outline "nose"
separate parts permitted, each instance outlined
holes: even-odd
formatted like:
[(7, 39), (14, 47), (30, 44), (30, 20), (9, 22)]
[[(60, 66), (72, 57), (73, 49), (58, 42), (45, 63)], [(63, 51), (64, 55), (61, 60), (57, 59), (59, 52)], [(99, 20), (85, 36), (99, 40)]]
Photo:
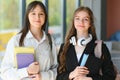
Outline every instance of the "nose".
[(40, 15), (38, 13), (36, 17), (39, 19), (40, 17)]
[(35, 19), (37, 20), (40, 19), (40, 15), (36, 14), (38, 15), (35, 15)]
[(84, 22), (83, 19), (80, 19), (79, 22), (81, 24), (85, 23)]

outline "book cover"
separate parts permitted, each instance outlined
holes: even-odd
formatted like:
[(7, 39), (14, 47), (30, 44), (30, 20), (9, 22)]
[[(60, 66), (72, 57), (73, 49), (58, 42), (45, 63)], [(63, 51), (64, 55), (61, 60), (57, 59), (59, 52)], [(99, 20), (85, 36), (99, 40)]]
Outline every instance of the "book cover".
[(29, 66), (33, 61), (34, 63), (34, 56), (35, 58), (34, 52), (34, 48), (32, 47), (15, 47), (14, 49), (15, 59), (15, 63), (17, 68), (19, 69)]
[(83, 56), (80, 66), (85, 66), (86, 62), (88, 58), (89, 54), (84, 53)]

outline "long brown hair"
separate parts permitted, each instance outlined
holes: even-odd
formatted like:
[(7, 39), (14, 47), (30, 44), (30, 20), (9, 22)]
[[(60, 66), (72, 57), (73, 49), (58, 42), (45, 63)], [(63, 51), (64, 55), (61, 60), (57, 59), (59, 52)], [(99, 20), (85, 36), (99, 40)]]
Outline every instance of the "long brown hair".
[(22, 33), (19, 44), (19, 46), (23, 46), (24, 44), (23, 43), (24, 39), (30, 28), (30, 23), (28, 17), (29, 14), (31, 10), (32, 10), (38, 5), (42, 8), (45, 14), (45, 19), (44, 23), (42, 27), (42, 30), (46, 31), (45, 30), (47, 19), (47, 14), (46, 9), (44, 5), (41, 1), (34, 1), (30, 3), (27, 8), (26, 11), (24, 19), (23, 29), (19, 32)]
[(91, 8), (80, 6), (82, 7), (77, 8), (74, 13), (71, 25), (71, 27), (65, 38), (65, 41), (62, 52), (60, 54), (59, 60), (60, 59), (59, 61), (60, 63), (58, 67), (58, 73), (64, 72), (65, 70), (65, 59), (66, 61), (65, 56), (66, 54), (69, 46), (70, 44), (70, 42), (69, 41), (72, 36), (76, 36), (77, 34), (76, 30), (74, 26), (74, 18), (77, 13), (81, 11), (83, 11), (87, 12), (90, 17), (90, 23), (91, 27), (88, 29), (88, 33), (92, 34), (93, 39), (97, 40), (95, 39), (97, 39), (94, 25), (94, 19), (93, 12), (89, 9)]

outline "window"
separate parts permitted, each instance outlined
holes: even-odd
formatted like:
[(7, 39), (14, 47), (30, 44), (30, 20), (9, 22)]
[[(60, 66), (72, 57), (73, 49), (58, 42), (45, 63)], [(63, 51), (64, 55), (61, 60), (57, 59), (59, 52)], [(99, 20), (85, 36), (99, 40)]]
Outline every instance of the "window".
[(6, 30), (15, 29), (19, 27), (19, 16), (20, 18), (19, 13), (19, 3), (18, 5), (19, 1), (20, 0), (0, 0), (0, 31)]

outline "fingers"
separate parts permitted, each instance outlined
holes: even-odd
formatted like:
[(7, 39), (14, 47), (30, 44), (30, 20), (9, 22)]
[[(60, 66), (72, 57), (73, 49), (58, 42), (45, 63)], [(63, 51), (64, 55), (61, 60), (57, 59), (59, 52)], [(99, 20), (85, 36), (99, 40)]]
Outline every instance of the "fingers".
[(28, 77), (33, 78), (37, 77), (35, 76), (37, 75), (31, 75)]
[(86, 75), (90, 73), (89, 72), (88, 68), (84, 68), (86, 67), (82, 68), (78, 71), (80, 71), (80, 74)]
[(33, 61), (34, 65), (38, 65), (40, 63), (38, 62), (34, 62)]
[(38, 62), (33, 62), (33, 63), (29, 65), (27, 69), (29, 75), (30, 74), (35, 74), (39, 73), (40, 69), (39, 64)]
[(88, 68), (84, 66), (79, 66), (76, 68), (80, 69), (84, 69), (88, 70)]
[(81, 75), (85, 75), (89, 74), (89, 71), (87, 67), (81, 66), (77, 66), (75, 70), (74, 71), (76, 74)]
[(81, 69), (80, 74), (86, 75), (89, 74), (89, 71), (87, 70), (82, 70)]
[(33, 79), (31, 80), (41, 80), (41, 78), (40, 74), (34, 74), (36, 75), (32, 75), (29, 77)]
[[(69, 75), (69, 79), (71, 79), (78, 76), (82, 76), (82, 77), (87, 75), (88, 73), (89, 75), (89, 71), (87, 67), (81, 66), (77, 66)], [(77, 79), (78, 78), (74, 79), (77, 80)]]

